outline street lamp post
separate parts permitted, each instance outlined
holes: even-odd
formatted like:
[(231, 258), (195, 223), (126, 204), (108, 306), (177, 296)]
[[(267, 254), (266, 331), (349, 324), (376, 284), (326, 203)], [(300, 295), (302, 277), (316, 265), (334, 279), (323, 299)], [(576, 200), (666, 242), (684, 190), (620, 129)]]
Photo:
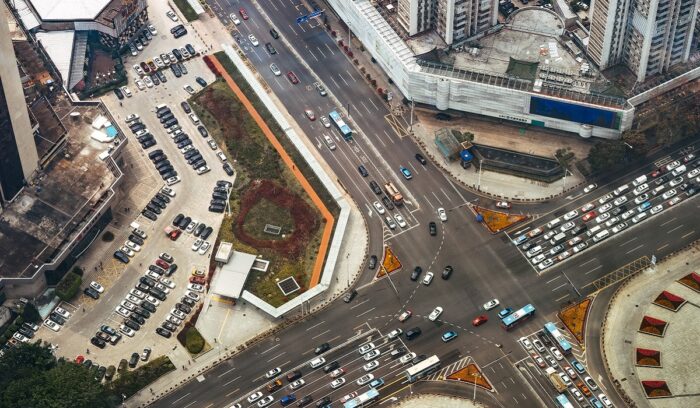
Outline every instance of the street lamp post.
[(480, 187), (482, 174), (482, 160), (479, 160), (479, 168), (478, 183), (477, 190), (480, 191)]

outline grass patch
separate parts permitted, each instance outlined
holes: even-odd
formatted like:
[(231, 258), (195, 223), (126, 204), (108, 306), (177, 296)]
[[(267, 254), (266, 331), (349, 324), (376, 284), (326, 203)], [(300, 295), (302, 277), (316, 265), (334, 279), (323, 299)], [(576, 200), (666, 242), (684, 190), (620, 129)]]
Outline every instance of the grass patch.
[(510, 214), (481, 207), (475, 206), (471, 210), (476, 213), (477, 217), (481, 216), (481, 222), (490, 232), (495, 234), (527, 219), (527, 215)]
[(579, 343), (579, 344), (583, 344), (584, 340), (585, 324), (586, 317), (591, 303), (591, 298), (586, 298), (580, 302), (569, 306), (564, 309), (559, 313), (559, 317), (568, 330), (572, 333)]
[(491, 390), (492, 388), (491, 384), (488, 381), (482, 374), (479, 369), (475, 364), (470, 364), (465, 367), (457, 371), (447, 375), (446, 379), (460, 381), (469, 383), (474, 384), (487, 390)]
[(185, 18), (189, 21), (193, 21), (198, 19), (198, 15), (186, 0), (173, 0), (173, 1)]
[(150, 384), (162, 376), (176, 368), (167, 356), (161, 356), (132, 371), (126, 371), (120, 372), (119, 377), (108, 385), (113, 394), (119, 396), (124, 395), (128, 398), (137, 392)]
[[(245, 232), (255, 238), (263, 240), (279, 240), (284, 239), (284, 236), (291, 234), (294, 229), (294, 224), (291, 213), (288, 209), (279, 206), (269, 200), (262, 198), (250, 209), (245, 218), (243, 226)], [(264, 228), (268, 224), (280, 227), (281, 231), (279, 235), (273, 235), (264, 232)]]
[(386, 246), (384, 256), (378, 274), (377, 272), (377, 277), (381, 277), (389, 273), (399, 270), (402, 266), (400, 261), (393, 252), (390, 247)]

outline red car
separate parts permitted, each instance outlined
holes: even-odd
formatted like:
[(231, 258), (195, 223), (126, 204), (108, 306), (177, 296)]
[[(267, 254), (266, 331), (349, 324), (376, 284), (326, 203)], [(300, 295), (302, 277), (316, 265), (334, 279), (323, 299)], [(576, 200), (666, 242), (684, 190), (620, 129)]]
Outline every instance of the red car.
[(191, 278), (190, 276), (189, 282), (192, 283), (203, 285), (207, 282), (206, 281), (204, 277), (200, 276), (192, 276)]
[(402, 322), (406, 321), (406, 320), (412, 316), (412, 311), (410, 310), (405, 310), (399, 317), (399, 321)]
[(472, 322), (473, 326), (479, 326), (488, 321), (488, 317), (485, 315), (479, 315), (481, 316), (477, 316)]
[(175, 229), (169, 233), (169, 237), (172, 241), (176, 241), (178, 239), (182, 232), (183, 231), (179, 229)]
[(655, 178), (659, 176), (663, 173), (661, 169), (656, 169), (651, 173), (651, 177)]
[(240, 7), (239, 12), (241, 16), (244, 20), (248, 20), (249, 17), (245, 9)]
[(287, 74), (288, 79), (289, 79), (292, 84), (298, 84), (299, 82), (299, 80), (297, 76), (291, 71), (290, 70)]
[(170, 265), (166, 262), (161, 259), (156, 259), (155, 262), (156, 265), (166, 270), (169, 269)]
[(586, 222), (596, 217), (597, 215), (596, 211), (591, 211), (587, 213), (582, 217), (582, 219), (585, 223)]
[(314, 113), (312, 110), (308, 109), (306, 109), (304, 113), (305, 113), (306, 117), (311, 121), (315, 121), (316, 118)]
[(150, 73), (151, 69), (150, 68), (146, 62), (142, 62), (139, 64), (142, 69), (145, 73)]

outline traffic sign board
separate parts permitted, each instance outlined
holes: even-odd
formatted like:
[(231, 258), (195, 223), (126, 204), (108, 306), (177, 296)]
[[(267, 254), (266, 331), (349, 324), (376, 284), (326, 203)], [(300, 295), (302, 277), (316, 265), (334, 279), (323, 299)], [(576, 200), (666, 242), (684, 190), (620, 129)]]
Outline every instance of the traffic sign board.
[(308, 17), (306, 16), (301, 16), (297, 18), (296, 21), (297, 24), (301, 24), (307, 21), (308, 19)]

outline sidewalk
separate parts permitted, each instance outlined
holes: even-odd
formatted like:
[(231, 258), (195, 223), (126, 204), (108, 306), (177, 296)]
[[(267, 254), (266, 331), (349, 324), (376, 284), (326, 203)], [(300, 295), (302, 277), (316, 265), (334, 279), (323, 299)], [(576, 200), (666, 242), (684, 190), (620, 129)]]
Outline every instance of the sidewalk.
[(415, 395), (401, 401), (397, 406), (401, 408), (480, 408), (484, 405), (469, 400), (455, 397), (450, 397), (438, 395)]
[[(653, 407), (670, 408), (680, 406), (700, 406), (700, 378), (697, 374), (697, 368), (700, 363), (700, 354), (697, 337), (700, 318), (697, 305), (700, 301), (700, 294), (677, 282), (679, 278), (700, 269), (700, 253), (696, 245), (658, 264), (655, 269), (645, 271), (630, 280), (613, 296), (604, 323), (602, 338), (603, 357), (609, 374), (616, 386), (632, 399), (636, 407)], [(646, 380), (665, 380), (670, 390), (676, 397), (647, 399), (640, 382)], [(636, 367), (636, 347), (660, 351), (660, 367)], [(652, 303), (663, 290), (686, 299), (687, 303), (675, 312)], [(638, 332), (644, 315), (668, 322), (663, 337)], [(614, 390), (605, 390), (608, 394)]]

